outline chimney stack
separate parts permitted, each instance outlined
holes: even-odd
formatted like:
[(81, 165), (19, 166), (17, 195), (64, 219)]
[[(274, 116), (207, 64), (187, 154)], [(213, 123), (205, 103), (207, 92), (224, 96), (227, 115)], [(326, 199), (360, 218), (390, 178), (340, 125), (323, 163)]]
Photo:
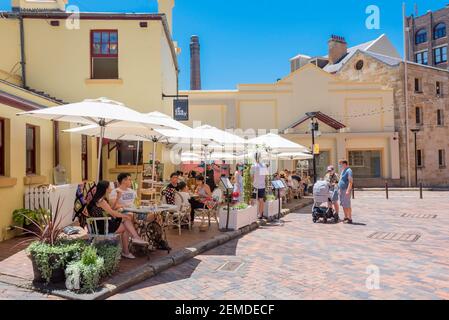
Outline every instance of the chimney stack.
[(335, 64), (337, 63), (343, 58), (347, 55), (347, 42), (346, 42), (344, 37), (339, 36), (335, 35), (332, 35), (328, 42), (329, 54), (329, 63), (331, 64)]
[(201, 79), (200, 56), (200, 50), (199, 37), (197, 36), (192, 36), (191, 38), (190, 49), (191, 56), (190, 63), (191, 66), (190, 73), (191, 78), (190, 87), (191, 90), (201, 90)]

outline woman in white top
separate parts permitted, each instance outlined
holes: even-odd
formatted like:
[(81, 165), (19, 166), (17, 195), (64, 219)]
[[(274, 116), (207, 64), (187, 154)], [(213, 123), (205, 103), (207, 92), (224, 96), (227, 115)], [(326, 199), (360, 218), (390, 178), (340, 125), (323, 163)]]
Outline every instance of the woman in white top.
[(177, 203), (175, 204), (179, 206), (179, 209), (181, 209), (181, 206), (189, 206), (190, 204), (189, 200), (191, 198), (187, 184), (184, 182), (180, 182), (178, 185), (178, 192), (181, 197), (181, 203)]

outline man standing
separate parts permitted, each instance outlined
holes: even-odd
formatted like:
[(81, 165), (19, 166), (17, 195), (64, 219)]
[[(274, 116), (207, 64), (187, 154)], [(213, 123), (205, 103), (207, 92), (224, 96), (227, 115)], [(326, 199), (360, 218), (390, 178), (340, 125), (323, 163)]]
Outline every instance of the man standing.
[(348, 160), (341, 160), (339, 163), (339, 168), (341, 173), (340, 180), (338, 184), (339, 189), (340, 203), (343, 208), (345, 217), (344, 223), (353, 224), (352, 218), (351, 197), (351, 193), (353, 186), (353, 175), (352, 171), (349, 167)]
[(253, 195), (253, 199), (258, 199), (258, 208), (259, 206), (258, 215), (259, 219), (262, 219), (264, 214), (264, 208), (266, 192), (266, 177), (268, 174), (268, 169), (264, 164), (260, 162), (260, 154), (256, 152), (255, 158), (256, 164), (251, 167), (251, 173), (253, 184), (253, 188), (255, 189), (255, 193)]
[(131, 189), (132, 181), (130, 173), (120, 173), (117, 178), (119, 185), (120, 186), (112, 191), (109, 197), (110, 202), (112, 205), (112, 209), (115, 210), (126, 208), (134, 207), (134, 202), (137, 196), (136, 191)]

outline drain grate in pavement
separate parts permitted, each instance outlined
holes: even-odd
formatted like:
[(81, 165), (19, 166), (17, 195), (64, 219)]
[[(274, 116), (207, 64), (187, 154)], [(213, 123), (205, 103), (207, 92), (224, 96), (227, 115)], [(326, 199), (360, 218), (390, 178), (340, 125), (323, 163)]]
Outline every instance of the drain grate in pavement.
[(421, 236), (420, 234), (412, 233), (403, 233), (405, 234), (398, 233), (378, 232), (374, 233), (367, 237), (371, 239), (384, 240), (395, 241), (412, 242), (416, 242)]
[(217, 269), (217, 271), (221, 271), (236, 272), (245, 264), (241, 262), (230, 262), (228, 261)]
[(409, 218), (416, 218), (429, 219), (433, 219), (437, 218), (437, 215), (431, 214), (416, 214), (408, 213), (404, 213), (400, 216), (402, 217)]

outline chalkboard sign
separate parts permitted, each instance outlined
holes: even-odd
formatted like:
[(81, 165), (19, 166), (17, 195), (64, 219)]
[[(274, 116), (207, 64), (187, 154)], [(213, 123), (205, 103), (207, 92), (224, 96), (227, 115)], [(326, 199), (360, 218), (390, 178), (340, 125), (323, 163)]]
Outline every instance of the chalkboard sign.
[(185, 99), (176, 99), (174, 100), (173, 109), (174, 119), (178, 121), (188, 121), (189, 119), (189, 100)]

